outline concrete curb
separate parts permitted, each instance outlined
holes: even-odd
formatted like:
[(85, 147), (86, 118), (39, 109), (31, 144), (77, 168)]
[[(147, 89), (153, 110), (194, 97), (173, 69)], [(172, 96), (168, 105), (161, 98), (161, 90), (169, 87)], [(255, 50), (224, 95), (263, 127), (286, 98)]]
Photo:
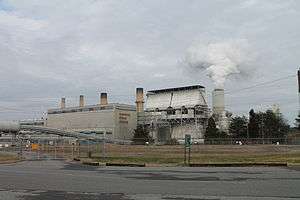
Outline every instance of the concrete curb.
[[(183, 166), (185, 165), (177, 165), (175, 166), (188, 167), (282, 167), (295, 166), (288, 163), (274, 162), (275, 163), (269, 162), (271, 163), (193, 163)], [(126, 167), (153, 167), (153, 166), (145, 164), (129, 163), (105, 163), (89, 161), (82, 161), (81, 163), (85, 165), (96, 166), (107, 166)], [(154, 165), (154, 167), (171, 167), (167, 165), (159, 164), (161, 165)], [(73, 161), (77, 161), (79, 162), (82, 160), (78, 158), (74, 158)], [(175, 165), (171, 165), (172, 168)], [(296, 166), (300, 166), (300, 165), (294, 165)]]
[(126, 167), (146, 167), (146, 164), (141, 164), (127, 163), (106, 163), (106, 166), (111, 166)]
[(129, 163), (105, 163), (89, 161), (82, 161), (82, 163), (80, 158), (73, 158), (73, 161), (81, 162), (83, 165), (98, 166), (108, 166), (125, 167), (146, 167), (146, 164)]
[(192, 167), (286, 167), (289, 165), (286, 163), (206, 163), (202, 164), (198, 163), (192, 163), (187, 166)]

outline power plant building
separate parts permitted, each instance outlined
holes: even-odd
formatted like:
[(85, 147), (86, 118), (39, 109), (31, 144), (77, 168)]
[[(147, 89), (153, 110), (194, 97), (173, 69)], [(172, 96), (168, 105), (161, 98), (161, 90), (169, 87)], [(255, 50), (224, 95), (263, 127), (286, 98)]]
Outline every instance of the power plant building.
[(95, 105), (84, 105), (84, 97), (82, 94), (80, 97), (80, 102), (78, 107), (66, 107), (65, 98), (62, 98), (61, 104), (61, 108), (48, 110), (47, 118), (45, 121), (45, 126), (69, 131), (74, 131), (89, 134), (99, 135), (99, 137), (104, 137), (108, 139), (121, 140), (131, 140), (133, 136), (134, 131), (137, 125), (137, 120), (136, 107), (132, 105), (113, 103), (107, 103), (107, 94), (102, 92), (101, 97), (99, 104)]
[(146, 126), (149, 130), (152, 137), (159, 143), (164, 143), (172, 139), (183, 140), (186, 134), (190, 134), (194, 140), (203, 140), (205, 130), (210, 113), (206, 99), (205, 87), (198, 85), (192, 85), (194, 86), (181, 87), (164, 89), (148, 91), (146, 95), (146, 107), (145, 111), (138, 114), (138, 124)]
[(224, 89), (217, 89), (213, 91), (213, 100), (212, 113), (207, 103), (205, 87), (198, 85), (163, 89), (147, 91), (146, 96), (146, 102), (144, 99), (144, 92), (143, 88), (136, 88), (136, 105), (132, 105), (115, 103), (108, 103), (107, 97), (107, 93), (101, 93), (100, 103), (96, 105), (85, 105), (84, 100), (84, 96), (80, 94), (79, 106), (75, 107), (66, 107), (66, 99), (62, 97), (60, 108), (48, 110), (47, 118), (44, 123), (46, 127), (97, 135), (114, 140), (132, 140), (135, 128), (139, 125), (148, 130), (150, 135), (154, 139), (156, 143), (166, 143), (175, 139), (178, 141), (183, 140), (188, 133), (194, 141), (204, 142), (204, 135), (209, 118), (213, 115), (219, 128), (225, 132), (228, 128), (228, 120), (225, 115), (224, 93)]

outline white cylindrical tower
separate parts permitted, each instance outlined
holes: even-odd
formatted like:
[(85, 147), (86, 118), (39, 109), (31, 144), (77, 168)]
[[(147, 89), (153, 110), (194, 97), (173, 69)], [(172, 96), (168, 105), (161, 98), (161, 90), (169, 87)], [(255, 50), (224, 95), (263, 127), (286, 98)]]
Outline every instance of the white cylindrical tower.
[(219, 115), (219, 116), (224, 114), (225, 110), (225, 96), (224, 89), (215, 89), (212, 93), (212, 104), (213, 114), (218, 115)]

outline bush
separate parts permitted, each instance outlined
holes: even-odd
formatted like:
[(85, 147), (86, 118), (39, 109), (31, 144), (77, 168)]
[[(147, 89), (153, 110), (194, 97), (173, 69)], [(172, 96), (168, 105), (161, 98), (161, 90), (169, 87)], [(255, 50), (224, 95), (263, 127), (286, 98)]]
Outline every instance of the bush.
[(177, 139), (173, 138), (172, 138), (166, 142), (166, 145), (179, 145), (179, 143)]
[(134, 135), (132, 140), (133, 142), (133, 144), (140, 145), (144, 145), (148, 142), (149, 143), (154, 143), (154, 142), (153, 138), (149, 135), (149, 132), (146, 127), (145, 127), (141, 125), (139, 125), (134, 131)]

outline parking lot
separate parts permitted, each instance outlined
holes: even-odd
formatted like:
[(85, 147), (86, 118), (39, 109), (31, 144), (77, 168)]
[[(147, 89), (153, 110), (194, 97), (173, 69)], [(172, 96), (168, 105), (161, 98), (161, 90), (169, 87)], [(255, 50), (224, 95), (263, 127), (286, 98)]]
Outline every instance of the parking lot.
[(109, 200), (130, 199), (165, 199), (169, 200), (174, 199), (192, 200), (207, 199), (300, 199), (300, 169), (295, 167), (291, 168), (257, 167), (249, 168), (186, 168), (178, 167), (162, 168), (158, 167), (146, 168), (132, 168), (98, 167), (86, 166), (73, 162), (67, 162), (60, 160), (48, 160), (45, 156), (44, 159), (39, 161), (26, 161), (14, 164), (8, 164), (0, 165), (0, 199), (12, 200), (17, 199), (25, 200), (48, 199), (105, 199)]

